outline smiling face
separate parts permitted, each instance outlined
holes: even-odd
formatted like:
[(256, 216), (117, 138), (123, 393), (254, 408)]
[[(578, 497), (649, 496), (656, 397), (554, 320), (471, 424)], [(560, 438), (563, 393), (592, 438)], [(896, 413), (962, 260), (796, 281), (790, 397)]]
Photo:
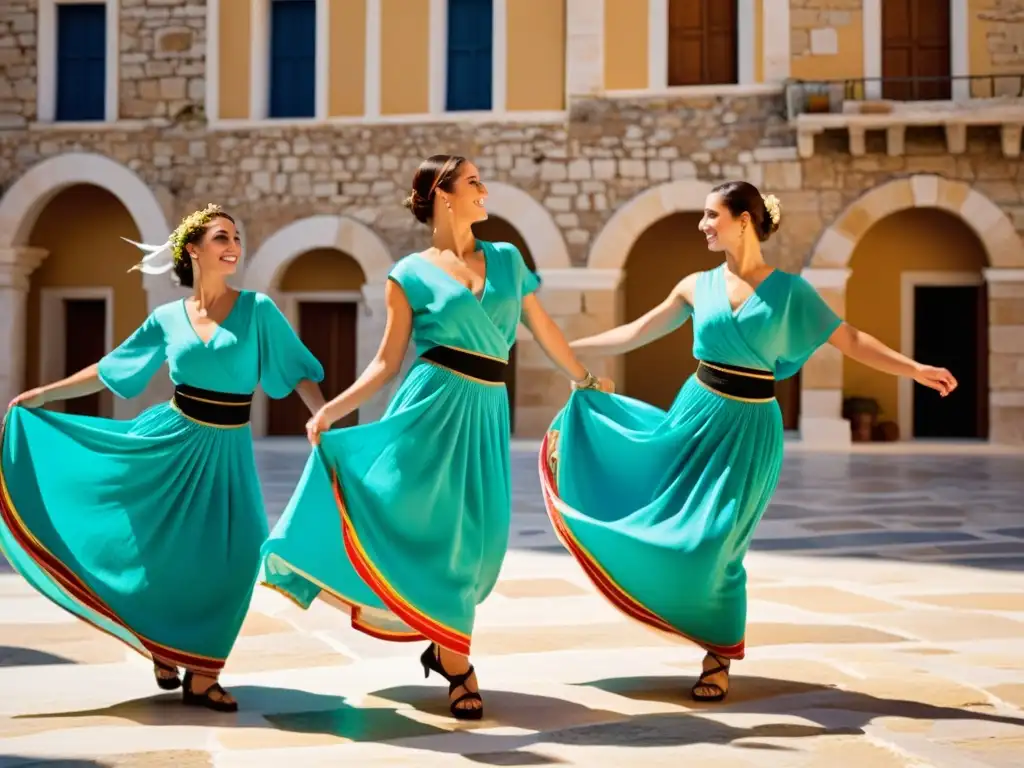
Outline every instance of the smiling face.
[(745, 221), (749, 228), (749, 214), (744, 213), (739, 216), (734, 216), (727, 207), (721, 196), (717, 193), (713, 192), (706, 197), (704, 214), (699, 224), (699, 228), (706, 238), (708, 249), (714, 252), (735, 252), (739, 247), (742, 241)]
[(451, 190), (437, 189), (440, 207), (438, 214), (452, 216), (456, 222), (471, 224), (489, 218), (486, 209), (487, 190), (480, 177), (479, 171), (473, 163), (466, 161), (460, 165), (457, 177), (451, 185)]
[(215, 275), (226, 277), (236, 272), (241, 253), (241, 240), (234, 222), (225, 216), (218, 216), (208, 223), (196, 241), (185, 246), (188, 252), (198, 266), (201, 273), (208, 276)]

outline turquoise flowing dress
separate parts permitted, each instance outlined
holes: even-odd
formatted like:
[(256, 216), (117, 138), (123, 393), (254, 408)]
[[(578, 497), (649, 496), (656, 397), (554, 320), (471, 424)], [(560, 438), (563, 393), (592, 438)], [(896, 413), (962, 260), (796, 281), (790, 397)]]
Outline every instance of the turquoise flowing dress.
[[(132, 420), (121, 421), (16, 407), (9, 411), (4, 422), (0, 474), (0, 546), (9, 562), (33, 587), (60, 606), (140, 652), (204, 674), (218, 674), (232, 648), (249, 605), (267, 527), (249, 427), (225, 428), (195, 422), (169, 402), (151, 407)], [(283, 398), (303, 379), (321, 381), (324, 371), (268, 296), (242, 291), (228, 317), (205, 344), (194, 330), (182, 300), (158, 307), (134, 334), (99, 362), (99, 379), (116, 395), (127, 399), (139, 395), (166, 360), (172, 382), (224, 393), (251, 394), (258, 382), (270, 397)]]
[[(305, 609), (318, 597), (350, 613), (352, 627), (381, 639), (401, 642), (426, 638), (457, 653), (469, 654), (476, 606), (492, 592), (507, 548), (511, 503), (508, 396), (505, 385), (484, 382), (417, 358), (379, 421), (323, 433), (294, 494), (264, 548), (263, 584), (279, 591)], [(540, 283), (511, 244), (476, 241), (486, 260), (486, 283), (479, 297), (442, 269), (415, 253), (398, 261), (388, 277), (404, 291), (413, 311), (412, 337), (419, 355), (435, 346), (451, 347), (506, 362), (520, 320), (523, 297), (536, 290)]]
[[(601, 593), (625, 614), (655, 629), (691, 640), (721, 657), (743, 659), (746, 616), (746, 573), (743, 560), (757, 525), (777, 485), (783, 459), (783, 424), (777, 401), (750, 402), (712, 392), (694, 376), (685, 383), (668, 412), (631, 398), (592, 391), (575, 391), (545, 436), (540, 455), (541, 484), (546, 506), (559, 537)], [(780, 381), (793, 375), (842, 322), (804, 278), (777, 270), (770, 274), (745, 303), (734, 311), (727, 296), (724, 266), (698, 275), (694, 307), (684, 310), (694, 321), (694, 357), (702, 361), (765, 371)]]

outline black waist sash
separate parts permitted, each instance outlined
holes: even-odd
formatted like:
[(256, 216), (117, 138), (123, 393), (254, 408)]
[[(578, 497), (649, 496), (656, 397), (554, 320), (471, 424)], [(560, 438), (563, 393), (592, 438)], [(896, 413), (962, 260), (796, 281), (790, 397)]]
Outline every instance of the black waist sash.
[(767, 371), (746, 368), (730, 365), (700, 361), (697, 371), (697, 379), (711, 390), (724, 396), (748, 401), (765, 402), (773, 400), (775, 396), (774, 389), (774, 375)]
[(188, 418), (203, 424), (221, 427), (242, 427), (250, 422), (252, 395), (231, 394), (206, 390), (186, 385), (176, 385), (172, 401), (177, 410)]
[(507, 368), (507, 362), (499, 359), (445, 346), (435, 346), (422, 353), (421, 358), (427, 361), (468, 377), (495, 384), (504, 384)]

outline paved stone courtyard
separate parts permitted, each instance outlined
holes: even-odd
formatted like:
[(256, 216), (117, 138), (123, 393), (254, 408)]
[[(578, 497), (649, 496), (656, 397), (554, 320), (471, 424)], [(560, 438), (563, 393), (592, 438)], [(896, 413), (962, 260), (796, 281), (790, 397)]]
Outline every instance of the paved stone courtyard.
[[(723, 705), (695, 705), (687, 696), (701, 653), (631, 624), (599, 598), (557, 544), (542, 512), (532, 451), (515, 452), (516, 506), (512, 549), (496, 594), (482, 607), (474, 646), (489, 718), (481, 723), (457, 725), (446, 716), (444, 686), (422, 678), (416, 660), (420, 645), (387, 645), (347, 630), (343, 616), (320, 604), (304, 614), (275, 593), (260, 589), (223, 680), (242, 703), (237, 716), (187, 710), (155, 687), (145, 661), (38, 598), (7, 570), (0, 577), (0, 767), (257, 766), (672, 766), (705, 763), (719, 768), (792, 766), (951, 767), (1020, 766), (1024, 742), (1024, 456), (973, 453), (925, 456), (792, 453), (748, 562), (751, 598), (747, 660), (736, 664), (732, 693)], [(266, 442), (259, 449), (271, 516), (278, 515), (306, 456), (302, 444)]]

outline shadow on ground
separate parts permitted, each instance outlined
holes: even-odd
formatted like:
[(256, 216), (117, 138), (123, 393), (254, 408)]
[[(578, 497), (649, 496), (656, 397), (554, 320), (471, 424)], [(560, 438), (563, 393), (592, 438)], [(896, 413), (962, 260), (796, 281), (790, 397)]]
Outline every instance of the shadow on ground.
[[(364, 706), (352, 706), (344, 698), (270, 687), (240, 686), (232, 689), (243, 708), (236, 716), (182, 708), (176, 697), (163, 695), (121, 703), (102, 709), (17, 716), (21, 719), (54, 720), (54, 728), (66, 728), (66, 719), (120, 719), (148, 726), (198, 725), (220, 727), (277, 729), (285, 732), (334, 736), (340, 741), (373, 742), (402, 741), (406, 746), (437, 752), (462, 754), (488, 765), (541, 765), (548, 758), (516, 751), (536, 743), (590, 746), (671, 747), (697, 744), (734, 745), (745, 748), (786, 750), (791, 747), (756, 743), (760, 739), (796, 739), (830, 735), (860, 735), (875, 718), (896, 717), (926, 722), (957, 720), (1016, 725), (1024, 729), (1024, 720), (983, 711), (987, 703), (968, 709), (930, 705), (908, 699), (887, 699), (827, 686), (760, 677), (741, 677), (726, 704), (696, 704), (679, 678), (668, 677), (599, 679), (582, 685), (627, 698), (676, 706), (681, 711), (633, 717), (551, 697), (497, 690), (485, 691), (486, 720), (475, 723), (455, 723), (449, 719), (443, 687), (405, 686), (372, 692)], [(797, 716), (814, 724), (771, 723), (742, 727), (704, 716), (725, 712)], [(532, 733), (512, 736), (481, 734), (478, 730), (510, 727)], [(408, 711), (439, 717), (444, 727), (407, 716)], [(458, 732), (456, 739), (426, 739), (454, 731)]]
[(0, 646), (0, 667), (12, 667), (57, 665), (76, 664), (73, 660), (58, 655), (23, 647), (9, 646)]

